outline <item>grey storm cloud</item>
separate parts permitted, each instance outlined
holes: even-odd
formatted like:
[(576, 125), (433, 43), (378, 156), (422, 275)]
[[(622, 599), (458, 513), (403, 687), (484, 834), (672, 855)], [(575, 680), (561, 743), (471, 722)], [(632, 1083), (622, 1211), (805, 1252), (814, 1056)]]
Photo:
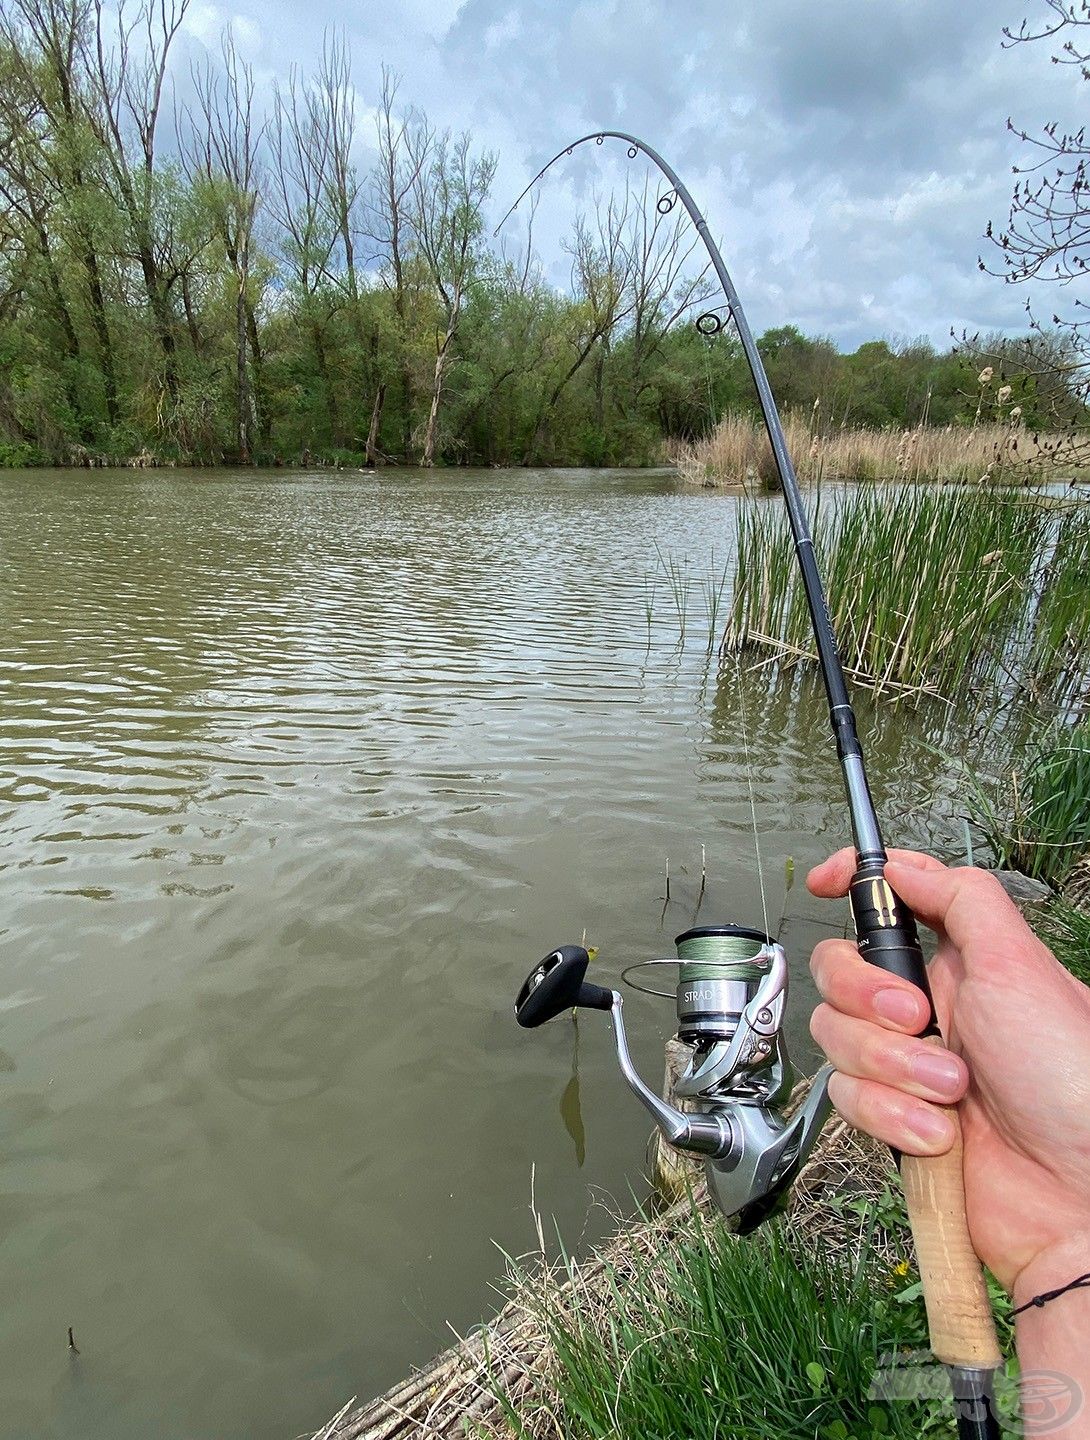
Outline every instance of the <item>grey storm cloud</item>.
[[(978, 271), (984, 226), (1005, 217), (1019, 145), (1005, 130), (1008, 115), (1032, 129), (1051, 119), (1075, 122), (1087, 96), (1076, 70), (1051, 65), (1048, 42), (1004, 49), (1001, 28), (1049, 14), (1041, 0), (974, 5), (945, 0), (727, 0), (581, 0), (399, 0), (395, 4), (350, 7), (328, 1), (215, 4), (196, 0), (186, 26), (192, 44), (211, 46), (226, 23), (265, 81), (318, 58), (323, 27), (343, 26), (352, 45), (363, 155), (368, 143), (367, 109), (376, 103), (383, 62), (402, 75), (401, 96), (441, 127), (467, 131), (500, 159), (492, 206), (494, 220), (546, 158), (572, 137), (601, 128), (631, 130), (662, 151), (683, 175), (721, 238), (756, 327), (792, 322), (848, 346), (876, 336), (948, 338), (951, 329), (1021, 329), (1026, 293)], [(618, 147), (590, 147), (550, 173), (535, 220), (534, 246), (552, 279), (565, 280), (563, 238), (579, 210), (627, 178), (642, 183)]]

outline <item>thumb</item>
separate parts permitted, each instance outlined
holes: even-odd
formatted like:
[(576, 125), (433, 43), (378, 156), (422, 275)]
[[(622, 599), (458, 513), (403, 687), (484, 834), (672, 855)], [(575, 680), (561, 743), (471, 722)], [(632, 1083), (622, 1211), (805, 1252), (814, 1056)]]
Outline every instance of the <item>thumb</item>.
[(891, 858), (885, 866), (885, 875), (893, 889), (927, 927), (939, 934), (945, 933), (962, 952), (986, 944), (988, 949), (1040, 944), (995, 876), (974, 867), (925, 869)]

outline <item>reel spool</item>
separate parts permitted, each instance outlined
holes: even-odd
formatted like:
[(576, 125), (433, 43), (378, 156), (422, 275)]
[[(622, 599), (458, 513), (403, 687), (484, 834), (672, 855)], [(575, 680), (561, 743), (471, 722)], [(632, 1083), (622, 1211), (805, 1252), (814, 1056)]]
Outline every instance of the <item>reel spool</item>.
[[(626, 983), (643, 993), (675, 999), (678, 1039), (692, 1047), (691, 1061), (675, 1087), (678, 1094), (699, 1101), (712, 1101), (728, 1095), (734, 1100), (774, 1101), (790, 1090), (793, 1072), (780, 1031), (787, 988), (787, 962), (783, 949), (760, 930), (734, 925), (695, 927), (676, 937), (677, 959), (650, 959), (628, 967), (622, 974)], [(674, 992), (658, 988), (643, 978), (644, 972), (664, 967), (677, 970)]]
[(679, 1040), (695, 1042), (705, 1039), (732, 1040), (742, 1015), (770, 967), (773, 942), (760, 931), (732, 925), (691, 928), (674, 939), (678, 956), (678, 978), (676, 1001)]

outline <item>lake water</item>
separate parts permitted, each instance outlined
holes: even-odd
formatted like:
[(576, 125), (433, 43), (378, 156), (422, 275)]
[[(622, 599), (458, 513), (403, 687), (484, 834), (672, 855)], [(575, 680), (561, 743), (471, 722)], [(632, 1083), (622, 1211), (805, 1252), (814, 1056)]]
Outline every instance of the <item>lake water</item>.
[[(709, 876), (700, 918), (761, 924), (746, 773), (754, 779), (771, 923), (781, 928), (797, 974), (791, 1036), (808, 1064), (806, 953), (844, 914), (805, 895), (805, 866), (848, 838), (846, 816), (821, 693), (811, 684), (771, 691), (709, 662), (704, 590), (728, 558), (736, 498), (681, 490), (669, 475), (644, 472), (386, 472), (377, 476), (281, 472), (6, 472), (0, 482), (0, 1226), (0, 1435), (115, 1440), (227, 1440), (308, 1434), (352, 1396), (369, 1397), (492, 1311), (502, 1255), (533, 1247), (531, 1198), (576, 1250), (610, 1228), (598, 1198), (639, 1193), (648, 1121), (620, 1081), (604, 1016), (521, 1033), (509, 1008), (521, 979), (542, 953), (587, 931), (602, 982), (632, 960), (666, 952), (697, 910), (702, 843)], [(884, 710), (870, 748), (875, 789), (901, 839), (918, 840), (940, 823), (916, 806), (940, 768), (922, 724)], [(671, 1007), (634, 996), (628, 1007), (637, 1058), (656, 1081)], [(688, 574), (684, 643), (664, 563)], [(577, 1065), (580, 1104), (560, 1104)], [(665, 858), (670, 857), (671, 902), (663, 916)]]

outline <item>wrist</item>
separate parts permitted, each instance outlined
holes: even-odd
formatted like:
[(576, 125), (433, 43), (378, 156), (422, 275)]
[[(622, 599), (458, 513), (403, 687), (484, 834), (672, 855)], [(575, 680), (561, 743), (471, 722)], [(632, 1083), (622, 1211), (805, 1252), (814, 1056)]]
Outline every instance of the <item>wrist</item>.
[[(1064, 1286), (1082, 1275), (1090, 1272), (1090, 1229), (1075, 1233), (1047, 1247), (1026, 1264), (1018, 1274), (1012, 1288), (1012, 1304), (1016, 1309), (1032, 1302), (1035, 1297)], [(1090, 1290), (1071, 1291), (1071, 1298), (1090, 1304)], [(1032, 1306), (1019, 1319), (1025, 1318), (1046, 1308)], [(1063, 1295), (1047, 1304), (1060, 1305), (1070, 1297)]]
[(1013, 1306), (1029, 1305), (1016, 1319), (1016, 1345), (1021, 1374), (1021, 1402), (1026, 1435), (1047, 1433), (1050, 1440), (1087, 1440), (1090, 1396), (1090, 1356), (1085, 1338), (1090, 1334), (1090, 1288), (1069, 1289), (1038, 1307), (1031, 1303), (1034, 1298), (1062, 1288), (1090, 1270), (1090, 1232), (1075, 1233), (1041, 1252), (1017, 1275), (1013, 1290)]

